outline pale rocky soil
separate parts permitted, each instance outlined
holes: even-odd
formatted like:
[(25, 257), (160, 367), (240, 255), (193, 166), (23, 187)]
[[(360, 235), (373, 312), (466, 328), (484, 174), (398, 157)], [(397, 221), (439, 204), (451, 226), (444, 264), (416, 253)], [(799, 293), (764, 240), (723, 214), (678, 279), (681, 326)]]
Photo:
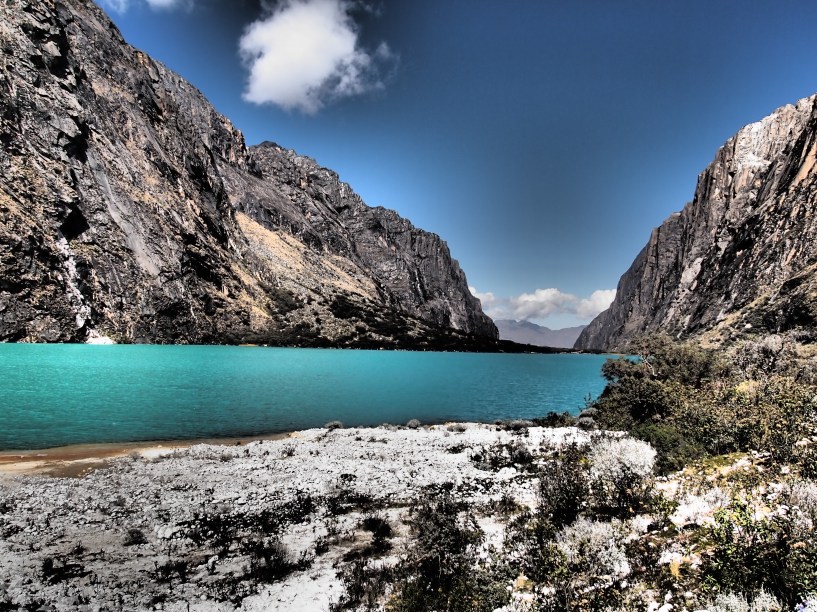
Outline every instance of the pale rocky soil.
[[(132, 450), (128, 456), (109, 460), (79, 478), (20, 473), (26, 465), (6, 464), (0, 475), (0, 609), (91, 610), (327, 610), (343, 590), (336, 573), (344, 554), (367, 545), (372, 536), (360, 527), (361, 519), (374, 513), (390, 521), (395, 534), (383, 563), (395, 563), (408, 530), (405, 518), (425, 486), (452, 482), (462, 499), (485, 509), (506, 494), (523, 504), (534, 504), (537, 487), (529, 474), (511, 467), (495, 471), (479, 469), (470, 458), (479, 449), (518, 440), (533, 452), (585, 437), (579, 430), (530, 428), (514, 433), (489, 425), (466, 424), (416, 428), (316, 429), (296, 433), (284, 439), (256, 441), (236, 446), (200, 445), (175, 449)], [(311, 566), (266, 585), (243, 579), (251, 558), (241, 547), (242, 538), (264, 535), (246, 522), (265, 510), (280, 524), (280, 536), (294, 561), (302, 554), (315, 555), (316, 544), (325, 544)], [(221, 516), (243, 526), (220, 554), (212, 538), (196, 543), (197, 515)], [(170, 571), (170, 581), (160, 579), (162, 565), (185, 561), (186, 577)], [(491, 518), (480, 520), (489, 541), (502, 536)], [(130, 530), (140, 530), (146, 542), (125, 545)], [(84, 463), (60, 466), (65, 473), (81, 473)], [(234, 584), (233, 598), (224, 601), (226, 584)], [(54, 469), (54, 464), (40, 464), (37, 470)], [(299, 517), (298, 508), (312, 511)]]

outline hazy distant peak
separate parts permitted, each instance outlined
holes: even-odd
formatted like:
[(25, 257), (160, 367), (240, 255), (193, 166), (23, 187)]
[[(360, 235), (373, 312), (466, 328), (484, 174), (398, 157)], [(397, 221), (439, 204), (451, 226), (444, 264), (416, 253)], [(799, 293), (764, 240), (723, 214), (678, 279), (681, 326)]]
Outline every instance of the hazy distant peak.
[(494, 321), (499, 331), (500, 339), (538, 346), (546, 346), (560, 348), (571, 348), (576, 341), (585, 326), (578, 326), (555, 330), (524, 320), (520, 321), (506, 319)]

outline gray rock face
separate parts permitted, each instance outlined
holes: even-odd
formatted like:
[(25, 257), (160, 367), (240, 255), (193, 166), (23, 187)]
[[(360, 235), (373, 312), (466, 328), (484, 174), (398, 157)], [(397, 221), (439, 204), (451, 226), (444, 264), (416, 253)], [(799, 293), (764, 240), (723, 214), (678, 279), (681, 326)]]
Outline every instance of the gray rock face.
[(0, 284), (0, 341), (82, 341), (98, 332), (121, 341), (170, 342), (267, 342), (279, 344), (412, 345), (455, 331), (495, 340), (497, 330), (468, 290), (464, 274), (440, 237), (418, 229), (392, 211), (367, 207), (336, 174), (295, 153), (267, 143), (248, 149), (242, 134), (191, 85), (149, 57), (127, 45), (103, 12), (88, 0), (11, 0), (0, 5)]
[(766, 118), (742, 129), (719, 150), (714, 160), (699, 178), (693, 201), (654, 230), (649, 241), (619, 283), (616, 297), (610, 308), (591, 322), (578, 339), (575, 348), (618, 349), (632, 336), (644, 332), (662, 331), (681, 337), (708, 335), (710, 340), (720, 342), (748, 330), (777, 332), (799, 327), (812, 327), (817, 321), (817, 239), (817, 220), (815, 216), (815, 163), (817, 159), (817, 95), (779, 109)]
[[(313, 249), (344, 258), (360, 267), (373, 280), (379, 296), (386, 304), (442, 327), (449, 327), (494, 338), (497, 334), (494, 324), (481, 310), (479, 300), (471, 295), (464, 274), (456, 261), (452, 260), (448, 247), (437, 235), (418, 229), (395, 212), (381, 207), (369, 208), (333, 171), (320, 167), (311, 159), (283, 149), (272, 143), (264, 143), (250, 149), (251, 161), (261, 177), (260, 187), (266, 187), (266, 197), (261, 198), (259, 193), (242, 192), (237, 184), (234, 193), (242, 195), (235, 202), (235, 207), (266, 227), (282, 225)], [(292, 201), (298, 208), (293, 210)]]

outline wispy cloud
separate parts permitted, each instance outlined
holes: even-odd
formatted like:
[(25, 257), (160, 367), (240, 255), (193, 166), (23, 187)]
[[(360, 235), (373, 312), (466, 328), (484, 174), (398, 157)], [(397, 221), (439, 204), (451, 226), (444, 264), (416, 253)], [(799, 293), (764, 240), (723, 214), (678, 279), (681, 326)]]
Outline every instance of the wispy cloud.
[(497, 299), (492, 292), (479, 292), (474, 286), (469, 286), (469, 290), (471, 294), (480, 300), (483, 310), (487, 313), (489, 309), (495, 308), (497, 305)]
[(154, 10), (170, 10), (180, 8), (191, 9), (195, 0), (101, 0), (102, 6), (120, 14), (126, 12), (133, 4), (137, 4), (142, 1)]
[(113, 11), (117, 13), (124, 13), (128, 9), (129, 5), (129, 0), (101, 0), (102, 7)]
[(597, 290), (593, 292), (589, 298), (580, 300), (576, 308), (576, 313), (579, 318), (584, 319), (591, 319), (609, 307), (615, 297), (616, 293), (615, 289)]
[(577, 298), (571, 294), (564, 293), (554, 287), (544, 289), (537, 289), (532, 293), (523, 293), (517, 296), (509, 298), (508, 302), (514, 319), (522, 320), (539, 319), (545, 319), (552, 314), (574, 312)]
[(177, 8), (189, 8), (192, 4), (192, 0), (146, 0), (147, 4), (153, 9), (158, 10), (167, 10)]
[(493, 292), (479, 292), (475, 287), (469, 287), (471, 293), (481, 301), (484, 310), (491, 318), (541, 321), (551, 316), (567, 314), (575, 316), (578, 320), (587, 322), (609, 307), (615, 296), (617, 290), (596, 290), (588, 297), (583, 299), (555, 288), (537, 289), (531, 293), (525, 293), (510, 297), (497, 297)]
[(350, 13), (357, 5), (347, 0), (283, 0), (263, 18), (251, 23), (239, 41), (240, 53), (250, 72), (244, 97), (247, 101), (258, 104), (271, 103), (287, 110), (298, 110), (308, 114), (315, 113), (330, 101), (360, 94), (383, 87), (382, 73), (397, 60), (387, 44), (383, 42), (374, 50), (366, 50), (361, 47), (358, 27)]

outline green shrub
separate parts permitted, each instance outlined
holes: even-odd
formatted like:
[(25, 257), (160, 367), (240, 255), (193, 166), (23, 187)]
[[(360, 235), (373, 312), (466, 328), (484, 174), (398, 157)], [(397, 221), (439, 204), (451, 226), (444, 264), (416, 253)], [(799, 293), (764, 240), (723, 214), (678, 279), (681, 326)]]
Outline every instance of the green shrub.
[(633, 436), (653, 444), (659, 452), (658, 471), (663, 474), (679, 469), (696, 458), (739, 451), (757, 450), (770, 453), (776, 463), (802, 463), (807, 473), (813, 462), (809, 453), (795, 445), (804, 436), (817, 434), (817, 415), (812, 400), (817, 389), (776, 372), (792, 369), (782, 365), (781, 349), (773, 339), (733, 351), (732, 363), (714, 351), (687, 344), (673, 343), (665, 336), (649, 336), (633, 342), (633, 350), (641, 359), (618, 358), (605, 363), (602, 372), (609, 383), (598, 399), (589, 406), (597, 411), (592, 417), (602, 429), (627, 431)]
[(734, 499), (731, 505), (715, 513), (715, 523), (708, 531), (707, 538), (712, 548), (703, 572), (705, 587), (715, 592), (727, 592), (752, 593), (765, 589), (790, 607), (817, 590), (817, 542), (811, 528), (811, 521), (801, 522), (797, 513), (757, 518), (749, 503)]
[(42, 576), (45, 581), (51, 584), (57, 584), (62, 582), (87, 576), (90, 572), (85, 570), (84, 566), (78, 563), (73, 563), (61, 556), (58, 558), (48, 556), (42, 560), (40, 568)]
[(393, 535), (393, 531), (389, 522), (382, 516), (378, 514), (371, 514), (364, 517), (360, 525), (362, 529), (372, 534), (372, 540), (365, 548), (351, 551), (348, 559), (359, 557), (366, 557), (376, 555), (381, 555), (387, 552), (391, 549), (391, 544), (389, 540)]
[(313, 559), (307, 555), (303, 555), (297, 560), (293, 559), (287, 547), (283, 544), (278, 536), (262, 538), (253, 538), (246, 541), (242, 544), (242, 552), (250, 556), (249, 576), (260, 582), (271, 582), (279, 580), (294, 571), (306, 569), (311, 566)]
[(628, 350), (639, 358), (635, 366), (646, 377), (664, 382), (673, 381), (685, 386), (699, 389), (714, 381), (725, 378), (729, 372), (729, 366), (716, 351), (691, 344), (677, 342), (665, 334), (651, 334), (635, 338), (628, 346)]
[(674, 423), (640, 423), (632, 427), (630, 431), (631, 435), (650, 444), (657, 451), (656, 466), (656, 473), (664, 475), (681, 469), (693, 461), (705, 455), (705, 451), (701, 443), (688, 440), (683, 429)]
[(586, 506), (589, 491), (588, 484), (588, 476), (583, 453), (575, 443), (564, 450), (560, 458), (550, 462), (540, 469), (537, 513), (540, 520), (546, 521), (556, 530), (573, 523)]
[(529, 428), (534, 426), (534, 422), (529, 420), (519, 419), (512, 419), (514, 420), (498, 421), (497, 424), (502, 430), (525, 433)]
[(371, 611), (379, 609), (379, 602), (384, 595), (392, 578), (390, 568), (386, 567), (371, 565), (361, 558), (357, 558), (349, 564), (342, 567), (337, 573), (345, 590), (338, 601), (330, 605), (330, 612), (336, 612), (349, 609), (358, 609), (362, 606), (364, 610)]
[(589, 477), (595, 511), (599, 513), (622, 518), (636, 514), (644, 508), (648, 501), (651, 488), (656, 452), (648, 443), (628, 437), (604, 437), (594, 441), (589, 453), (590, 465)]
[(123, 543), (124, 546), (130, 546), (142, 544), (146, 543), (147, 539), (143, 531), (137, 528), (132, 528), (127, 530)]
[(567, 412), (559, 413), (551, 411), (544, 416), (531, 419), (531, 421), (535, 426), (555, 428), (562, 427), (569, 427), (575, 424), (576, 419)]
[(430, 489), (414, 512), (411, 523), (415, 537), (405, 559), (396, 567), (397, 577), (394, 595), (387, 605), (387, 610), (394, 612), (421, 612), (428, 611), (451, 612), (491, 611), (507, 603), (509, 595), (504, 582), (487, 568), (477, 566), (477, 548), (484, 537), (472, 513), (451, 495), (451, 485), (440, 488)]
[(764, 591), (762, 591), (749, 598), (735, 593), (724, 593), (718, 594), (714, 600), (707, 605), (708, 612), (782, 612), (783, 606), (775, 597)]
[[(607, 610), (621, 604), (621, 579), (630, 574), (630, 565), (625, 552), (620, 544), (619, 523), (599, 522), (581, 518), (555, 533), (539, 519), (527, 520), (528, 554), (523, 556), (522, 573), (537, 585), (535, 592), (535, 611), (558, 612), (569, 610)], [(520, 520), (512, 528), (512, 537), (518, 534)]]
[(522, 440), (515, 440), (510, 443), (503, 444), (497, 443), (475, 452), (471, 457), (472, 462), (479, 468), (485, 470), (497, 471), (507, 467), (512, 467), (533, 468), (534, 457)]
[(169, 584), (171, 591), (172, 589), (173, 581), (176, 580), (180, 583), (187, 582), (189, 567), (189, 562), (183, 558), (179, 560), (169, 561), (155, 567), (154, 576), (157, 582)]
[(582, 518), (571, 525), (564, 528), (557, 535), (556, 544), (565, 559), (569, 579), (556, 585), (557, 589), (564, 589), (566, 598), (574, 599), (572, 609), (579, 608), (577, 602), (589, 597), (599, 604), (602, 599), (607, 606), (615, 605), (616, 583), (630, 574), (631, 570), (630, 564), (623, 546), (620, 532), (621, 524), (617, 521), (598, 521)]
[(640, 376), (631, 376), (609, 383), (595, 404), (599, 412), (596, 420), (603, 429), (629, 431), (635, 424), (666, 417), (678, 412), (683, 394), (678, 384)]

